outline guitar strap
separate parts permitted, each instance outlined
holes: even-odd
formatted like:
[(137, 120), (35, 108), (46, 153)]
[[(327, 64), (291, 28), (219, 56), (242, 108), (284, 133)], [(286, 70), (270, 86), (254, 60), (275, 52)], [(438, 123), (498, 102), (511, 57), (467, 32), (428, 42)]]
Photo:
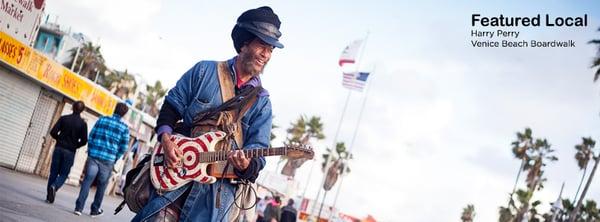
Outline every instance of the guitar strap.
[[(244, 94), (248, 97), (239, 97), (238, 100), (231, 100), (235, 95), (235, 88), (232, 77), (233, 75), (226, 61), (218, 62), (218, 75), (223, 104), (240, 102), (239, 103), (238, 109), (228, 109), (222, 112), (217, 121), (216, 125), (225, 126), (224, 130), (228, 133), (228, 137), (215, 147), (216, 151), (231, 150), (231, 136), (238, 149), (243, 149), (243, 135), (241, 123), (241, 119), (256, 101), (258, 92), (263, 88), (260, 87), (252, 88), (250, 92), (240, 92), (240, 94)], [(225, 170), (226, 162), (220, 162), (212, 165), (210, 173), (212, 175), (218, 175), (227, 178), (233, 178), (237, 177), (233, 171), (233, 167), (229, 167)]]
[[(238, 99), (240, 100), (239, 109), (225, 111), (225, 117), (231, 117), (230, 122), (232, 119), (234, 125), (233, 130), (230, 130), (229, 134), (233, 134), (237, 149), (243, 149), (243, 134), (241, 124), (241, 120), (244, 115), (256, 101), (258, 93), (262, 88), (261, 86), (252, 88), (250, 92), (243, 90), (239, 94), (247, 96)], [(235, 90), (231, 71), (228, 66), (227, 62), (219, 62), (218, 67), (218, 74), (222, 97), (222, 101), (231, 101), (235, 94)], [(256, 190), (255, 184), (242, 183), (237, 187), (234, 198), (235, 205), (240, 206), (249, 212), (254, 212), (253, 207), (247, 208), (245, 207), (252, 206), (256, 203), (256, 196), (254, 193), (254, 198), (251, 198), (253, 190), (251, 187), (254, 186), (254, 190)], [(221, 178), (234, 177), (233, 167), (226, 161), (215, 164), (213, 164), (211, 169), (221, 172)], [(235, 208), (230, 208), (231, 212), (229, 212), (228, 221), (232, 221), (236, 220), (240, 213), (240, 208), (234, 207)], [(215, 207), (220, 206), (221, 184), (217, 190), (215, 203)], [(229, 141), (220, 142), (230, 144)], [(222, 146), (222, 148), (228, 148), (228, 146)]]
[[(235, 96), (235, 90), (232, 77), (233, 75), (230, 70), (228, 66), (227, 62), (223, 61), (218, 63), (218, 73), (219, 81), (221, 92), (223, 102), (228, 101)], [(233, 110), (226, 111), (230, 116), (235, 117), (235, 129), (233, 133), (235, 141), (238, 147), (243, 147), (243, 136), (241, 130), (241, 122), (236, 120), (240, 119), (238, 113)]]

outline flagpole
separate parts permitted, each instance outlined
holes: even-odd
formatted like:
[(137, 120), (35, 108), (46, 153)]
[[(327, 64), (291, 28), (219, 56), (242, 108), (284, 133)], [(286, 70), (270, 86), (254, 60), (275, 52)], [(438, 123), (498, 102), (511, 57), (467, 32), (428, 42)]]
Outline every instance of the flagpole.
[(552, 213), (552, 218), (551, 222), (555, 222), (557, 218), (558, 214), (558, 212), (562, 210), (560, 206), (556, 206), (560, 204), (562, 205), (561, 202), (562, 201), (561, 198), (565, 183), (566, 182), (563, 182), (561, 188), (559, 195), (556, 202), (554, 203), (552, 207), (554, 210), (553, 215)]
[[(341, 127), (346, 111), (347, 106), (351, 95), (351, 90), (348, 89), (348, 92), (344, 106), (341, 116), (340, 120), (338, 123), (338, 125), (334, 139), (334, 145), (331, 151), (335, 150), (336, 143)], [(314, 212), (316, 208), (315, 207), (318, 203), (319, 198), (320, 196), (321, 190), (326, 178), (326, 173), (325, 173), (319, 186), (317, 196), (315, 199), (315, 204), (312, 205), (311, 214), (309, 215), (313, 216), (315, 212)], [(331, 157), (332, 152), (331, 154), (329, 154), (325, 162), (325, 166), (326, 168), (329, 164)], [(324, 203), (321, 203), (321, 208), (323, 204)], [(318, 222), (318, 217), (317, 220)]]
[[(333, 141), (333, 146), (331, 149), (331, 153), (328, 157), (325, 163), (325, 167), (327, 167), (328, 166), (332, 156), (337, 144), (337, 140), (341, 127), (346, 110), (349, 98), (350, 98), (351, 93), (352, 89), (348, 89), (349, 92), (346, 101), (342, 115), (342, 118), (341, 118), (336, 131), (336, 134)], [(356, 64), (355, 69), (357, 73), (358, 71), (360, 66), (359, 66), (365, 51), (368, 38), (369, 34), (368, 30), (364, 39), (364, 44), (362, 44), (362, 49), (360, 52), (359, 56), (356, 60)], [(319, 189), (317, 195), (316, 201), (318, 204), (318, 200), (320, 196), (321, 189), (323, 189), (323, 186), (325, 182), (327, 175), (327, 170), (325, 170), (321, 183), (319, 185)], [(322, 202), (321, 200), (320, 208), (319, 212), (317, 216), (317, 221), (319, 220), (324, 203), (327, 191), (325, 191), (325, 193)], [(314, 212), (314, 206), (313, 204), (313, 209), (311, 213), (312, 216)]]
[[(354, 133), (348, 150), (348, 154), (346, 157), (346, 161), (347, 161), (349, 160), (352, 155), (352, 151), (353, 149), (360, 124), (362, 121), (362, 116), (368, 97), (371, 83), (369, 81), (368, 83), (365, 92), (365, 96), (362, 102), (361, 108), (359, 112), (359, 115), (358, 120), (354, 129)], [(338, 188), (335, 195), (333, 205), (332, 207), (335, 209), (337, 201), (343, 182), (344, 176), (341, 176), (340, 183), (338, 184)], [(348, 166), (348, 163), (346, 162), (342, 171), (343, 175), (345, 171)], [(376, 67), (374, 67), (373, 70), (370, 75), (372, 75), (375, 71)], [(333, 217), (330, 213), (329, 221)]]
[(313, 162), (311, 162), (311, 167), (309, 173), (305, 186), (302, 196), (302, 200), (304, 199), (306, 195), (307, 189), (309, 186), (311, 180), (312, 172), (314, 168), (314, 163), (315, 165), (316, 160), (312, 159), (314, 160), (309, 160)]

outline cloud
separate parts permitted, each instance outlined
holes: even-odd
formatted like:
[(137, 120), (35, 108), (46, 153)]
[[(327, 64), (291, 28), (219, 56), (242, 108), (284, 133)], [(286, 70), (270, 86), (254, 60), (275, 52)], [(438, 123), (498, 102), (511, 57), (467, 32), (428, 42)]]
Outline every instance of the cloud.
[[(94, 43), (101, 45), (101, 50), (110, 68), (121, 70), (128, 69), (131, 73), (143, 75), (150, 82), (160, 79), (172, 87), (177, 77), (164, 78), (166, 73), (180, 75), (185, 71), (183, 67), (192, 65), (191, 58), (182, 45), (162, 39), (160, 34), (155, 28), (162, 4), (161, 0), (139, 1), (110, 1), (55, 1), (47, 5), (46, 11), (50, 16), (50, 21), (57, 20), (63, 29), (70, 30), (83, 33), (91, 38)], [(173, 67), (182, 67), (174, 70)]]
[(161, 0), (143, 0), (121, 1), (116, 0), (98, 1), (70, 1), (58, 0), (46, 5), (46, 12), (51, 14), (58, 15), (59, 23), (64, 20), (67, 24), (65, 25), (75, 26), (77, 30), (85, 31), (86, 34), (99, 37), (112, 35), (126, 32), (130, 33), (134, 30), (143, 28), (152, 25), (148, 22), (159, 13), (161, 6)]

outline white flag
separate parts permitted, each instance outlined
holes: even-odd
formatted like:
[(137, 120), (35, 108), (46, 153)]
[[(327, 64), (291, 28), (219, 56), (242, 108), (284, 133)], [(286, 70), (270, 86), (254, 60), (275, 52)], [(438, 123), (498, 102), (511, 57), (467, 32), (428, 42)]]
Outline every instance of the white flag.
[(359, 50), (363, 40), (359, 39), (354, 41), (344, 49), (340, 57), (339, 61), (339, 65), (340, 67), (347, 63), (355, 63), (355, 58)]

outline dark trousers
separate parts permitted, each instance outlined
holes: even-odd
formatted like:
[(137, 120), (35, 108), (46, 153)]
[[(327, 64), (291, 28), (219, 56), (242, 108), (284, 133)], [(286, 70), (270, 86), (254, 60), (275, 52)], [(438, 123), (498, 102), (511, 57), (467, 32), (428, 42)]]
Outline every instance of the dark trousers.
[(48, 181), (47, 188), (54, 187), (56, 191), (62, 186), (68, 177), (72, 166), (74, 162), (75, 152), (62, 147), (56, 146), (53, 152), (50, 173)]

